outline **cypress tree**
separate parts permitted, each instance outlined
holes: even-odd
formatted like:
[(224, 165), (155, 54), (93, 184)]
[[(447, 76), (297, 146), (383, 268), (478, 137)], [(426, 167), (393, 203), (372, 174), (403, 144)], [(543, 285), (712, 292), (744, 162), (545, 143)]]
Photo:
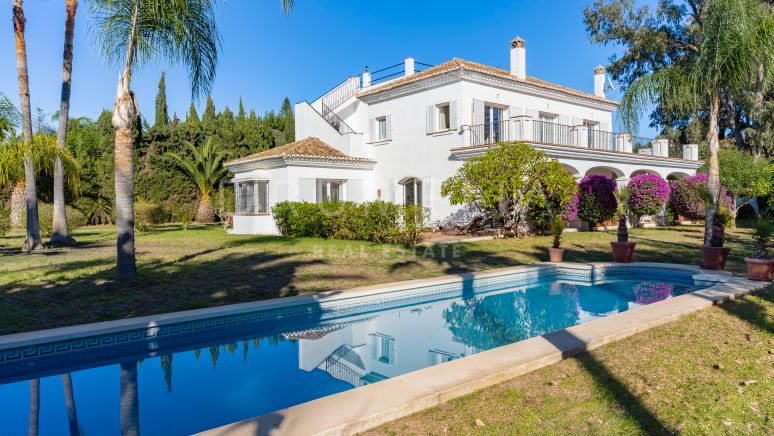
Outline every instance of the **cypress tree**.
[(201, 122), (203, 130), (204, 130), (210, 134), (214, 134), (217, 129), (216, 120), (217, 116), (213, 100), (212, 101), (211, 95), (208, 95), (205, 110), (202, 116)]
[(169, 121), (166, 94), (165, 77), (165, 73), (162, 71), (158, 85), (158, 90), (155, 103), (155, 120), (154, 127), (158, 129), (167, 126)]
[(185, 123), (188, 124), (198, 127), (200, 123), (200, 122), (197, 111), (193, 102), (191, 102)]
[(179, 121), (175, 111), (173, 114), (173, 116), (171, 122), (171, 124), (172, 128), (176, 128), (178, 126), (179, 122)]
[(246, 117), (242, 99), (240, 96), (239, 103), (238, 112), (237, 116), (237, 120), (241, 122), (245, 121)]
[(280, 115), (283, 121), (283, 131), (287, 140), (287, 141), (291, 142), (295, 140), (295, 133), (294, 116), (292, 107), (288, 97), (285, 97), (280, 111)]

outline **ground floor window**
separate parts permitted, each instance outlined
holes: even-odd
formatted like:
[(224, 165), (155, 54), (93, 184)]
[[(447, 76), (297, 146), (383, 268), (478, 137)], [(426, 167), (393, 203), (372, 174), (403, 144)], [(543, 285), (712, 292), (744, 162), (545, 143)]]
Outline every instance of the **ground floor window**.
[(262, 214), (269, 214), (269, 181), (265, 180), (251, 180), (249, 181), (240, 181), (235, 183), (236, 199), (236, 203), (235, 207), (237, 215)]
[(404, 189), (404, 205), (422, 205), (422, 180), (415, 178), (410, 178), (405, 180), (402, 184)]
[(343, 194), (344, 180), (317, 179), (317, 203), (344, 201)]

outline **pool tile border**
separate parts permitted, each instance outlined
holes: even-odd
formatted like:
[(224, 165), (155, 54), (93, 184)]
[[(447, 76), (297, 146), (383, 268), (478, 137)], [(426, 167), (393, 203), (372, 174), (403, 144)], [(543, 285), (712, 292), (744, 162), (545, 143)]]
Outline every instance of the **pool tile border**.
[(240, 326), (286, 323), (320, 314), (316, 321), (326, 321), (374, 310), (383, 310), (404, 305), (455, 297), (466, 291), (478, 293), (496, 289), (505, 283), (527, 285), (547, 275), (560, 275), (563, 280), (601, 281), (618, 274), (660, 272), (665, 275), (695, 273), (693, 269), (683, 270), (658, 264), (555, 264), (540, 264), (392, 283), (324, 293), (283, 298), (100, 323), (0, 336), (0, 365), (17, 364), (30, 359), (46, 358), (105, 347), (123, 346)]
[[(419, 370), (359, 388), (343, 392), (264, 415), (203, 432), (204, 436), (237, 435), (347, 435), (363, 431), (487, 387), (500, 383), (559, 361), (576, 353), (597, 348), (610, 342), (621, 339), (680, 318), (728, 299), (736, 298), (769, 284), (740, 278), (725, 272), (705, 271), (693, 266), (643, 263), (629, 264), (619, 271), (658, 273), (672, 271), (692, 272), (694, 280), (704, 280), (715, 285), (705, 289), (636, 308), (561, 330), (469, 356), (440, 365)], [(597, 264), (584, 265), (574, 264), (556, 264), (563, 267), (596, 270), (603, 270), (617, 264)]]

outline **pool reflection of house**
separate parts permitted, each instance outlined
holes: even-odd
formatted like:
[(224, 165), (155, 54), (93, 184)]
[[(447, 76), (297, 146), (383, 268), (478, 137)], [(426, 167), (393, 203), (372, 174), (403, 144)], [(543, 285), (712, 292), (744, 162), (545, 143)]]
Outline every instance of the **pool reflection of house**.
[(512, 289), (482, 294), (476, 298), (447, 300), (399, 309), (354, 321), (285, 334), (285, 338), (297, 340), (299, 368), (305, 371), (323, 370), (335, 378), (357, 387), (517, 341), (554, 331), (612, 313), (627, 309), (634, 296), (621, 294), (612, 287), (605, 293), (577, 284), (554, 283), (547, 289), (540, 285), (516, 291)]

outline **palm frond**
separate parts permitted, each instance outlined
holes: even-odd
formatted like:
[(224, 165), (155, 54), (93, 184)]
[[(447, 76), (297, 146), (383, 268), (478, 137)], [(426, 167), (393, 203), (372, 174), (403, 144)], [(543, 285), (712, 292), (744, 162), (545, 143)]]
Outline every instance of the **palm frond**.
[(225, 157), (225, 152), (218, 147), (212, 138), (208, 138), (206, 142), (200, 147), (196, 147), (189, 142), (184, 143), (193, 158), (185, 158), (178, 154), (169, 152), (165, 154), (177, 163), (180, 168), (190, 176), (200, 191), (202, 197), (209, 197), (215, 184), (219, 181), (227, 174), (227, 170), (221, 165)]
[(80, 167), (77, 161), (68, 150), (59, 148), (56, 144), (56, 139), (52, 135), (42, 134), (35, 134), (29, 143), (19, 139), (12, 140), (0, 148), (0, 184), (19, 181), (24, 179), (24, 160), (30, 157), (35, 167), (36, 173), (53, 175), (56, 159), (59, 158), (62, 164), (66, 181), (69, 187), (77, 194), (80, 190)]
[(12, 135), (15, 130), (19, 126), (21, 117), (19, 110), (7, 97), (7, 96), (0, 91), (0, 140), (2, 140), (11, 135)]

